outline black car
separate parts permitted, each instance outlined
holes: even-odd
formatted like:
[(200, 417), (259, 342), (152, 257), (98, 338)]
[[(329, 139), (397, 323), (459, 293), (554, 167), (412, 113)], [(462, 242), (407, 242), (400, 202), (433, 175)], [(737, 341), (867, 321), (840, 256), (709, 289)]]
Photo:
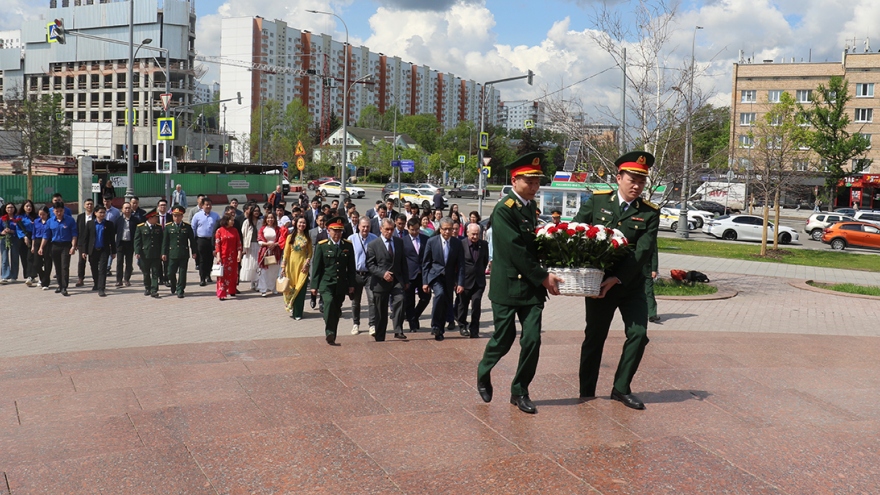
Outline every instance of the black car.
[(450, 197), (455, 198), (468, 198), (477, 199), (479, 196), (479, 189), (474, 185), (464, 185), (451, 189), (448, 193)]
[(711, 201), (699, 200), (697, 201), (692, 201), (690, 204), (695, 208), (701, 210), (710, 212), (717, 215), (723, 215), (731, 213), (733, 209), (729, 207), (725, 208), (725, 206), (719, 203)]

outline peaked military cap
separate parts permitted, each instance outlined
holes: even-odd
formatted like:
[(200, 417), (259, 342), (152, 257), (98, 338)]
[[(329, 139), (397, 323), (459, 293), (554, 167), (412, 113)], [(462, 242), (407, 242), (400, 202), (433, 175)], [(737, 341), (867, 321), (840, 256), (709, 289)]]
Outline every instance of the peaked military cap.
[(544, 167), (547, 161), (545, 155), (540, 152), (531, 152), (523, 155), (504, 167), (510, 174), (511, 178), (522, 177), (546, 177), (547, 175), (544, 171)]
[(624, 171), (646, 176), (648, 175), (650, 167), (654, 164), (655, 158), (652, 154), (644, 151), (633, 151), (620, 156), (615, 162), (619, 172), (624, 172)]

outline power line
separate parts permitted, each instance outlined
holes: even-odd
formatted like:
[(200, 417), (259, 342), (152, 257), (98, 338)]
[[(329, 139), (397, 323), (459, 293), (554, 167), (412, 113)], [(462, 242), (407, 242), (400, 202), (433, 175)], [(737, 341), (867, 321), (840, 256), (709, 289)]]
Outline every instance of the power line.
[(534, 99), (534, 101), (541, 100), (570, 88), (578, 84), (582, 83), (607, 72), (618, 67), (616, 66), (612, 66), (599, 72), (589, 76), (581, 80), (575, 82), (567, 86), (561, 88), (555, 91)]

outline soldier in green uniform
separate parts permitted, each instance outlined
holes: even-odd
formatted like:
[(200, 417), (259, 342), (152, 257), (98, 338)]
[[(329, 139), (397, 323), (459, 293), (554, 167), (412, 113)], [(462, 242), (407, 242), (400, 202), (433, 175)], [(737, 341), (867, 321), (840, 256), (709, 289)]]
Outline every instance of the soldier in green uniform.
[(335, 345), (338, 323), (341, 313), (341, 307), (345, 296), (353, 293), (355, 284), (355, 263), (354, 250), (350, 241), (342, 238), (346, 221), (340, 217), (334, 217), (329, 220), (327, 226), (329, 238), (319, 242), (315, 249), (312, 261), (312, 275), (311, 289), (313, 296), (320, 293), (324, 302), (324, 315), (326, 340), (331, 345)]
[(188, 258), (196, 256), (196, 246), (194, 232), (190, 224), (183, 222), (183, 216), (186, 209), (180, 205), (175, 205), (172, 209), (172, 223), (165, 225), (162, 247), (162, 259), (168, 266), (168, 277), (172, 294), (176, 293), (178, 298), (184, 298), (188, 265)]
[(158, 224), (158, 211), (154, 209), (146, 214), (146, 222), (138, 225), (135, 233), (134, 244), (134, 252), (144, 275), (144, 282), (145, 288), (144, 295), (159, 298), (158, 291), (159, 274), (161, 269), (163, 230)]
[(521, 157), (506, 167), (510, 174), (513, 187), (506, 197), (497, 203), (492, 214), (493, 243), (504, 248), (495, 250), (491, 274), (489, 295), (492, 305), (495, 331), (488, 343), (478, 367), (477, 388), (484, 402), (491, 402), (493, 391), (490, 376), (491, 370), (510, 349), (517, 335), (515, 322), (518, 317), (522, 326), (521, 347), (518, 367), (511, 386), (511, 403), (526, 413), (536, 413), (536, 408), (529, 396), (528, 386), (534, 377), (539, 357), (542, 314), (547, 293), (557, 295), (560, 279), (543, 268), (538, 261), (535, 229), (537, 224), (538, 209), (534, 198), (540, 186), (540, 180), (544, 175), (542, 167), (544, 156), (540, 153), (530, 153)]
[(654, 291), (654, 279), (657, 275), (659, 266), (658, 259), (658, 249), (656, 244), (655, 244), (651, 259), (650, 266), (646, 265), (645, 273), (646, 279), (645, 289), (648, 307), (648, 321), (656, 323), (660, 321), (661, 319), (657, 312), (657, 304)]
[(607, 271), (598, 297), (585, 298), (586, 314), (585, 340), (582, 344), (579, 377), (581, 399), (594, 398), (604, 344), (615, 312), (618, 308), (624, 321), (626, 339), (614, 380), (611, 397), (634, 409), (644, 409), (644, 404), (631, 393), (630, 385), (638, 367), (648, 341), (646, 329), (648, 314), (645, 286), (646, 270), (650, 267), (652, 254), (656, 248), (659, 219), (658, 206), (639, 198), (646, 184), (649, 167), (654, 164), (654, 157), (648, 152), (630, 152), (616, 160), (618, 192), (597, 192), (583, 204), (573, 221), (618, 229), (625, 235), (632, 249), (630, 254)]

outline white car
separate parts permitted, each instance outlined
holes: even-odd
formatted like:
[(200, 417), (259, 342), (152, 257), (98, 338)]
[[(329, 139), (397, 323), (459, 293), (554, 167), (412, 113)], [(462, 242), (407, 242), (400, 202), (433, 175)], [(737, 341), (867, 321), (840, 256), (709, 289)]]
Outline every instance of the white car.
[(429, 183), (417, 183), (412, 186), (413, 188), (421, 190), (430, 190), (430, 195), (434, 195), (438, 189), (441, 191), (441, 195), (446, 193), (443, 187), (439, 187)]
[[(424, 209), (428, 209), (433, 207), (433, 195), (425, 194), (428, 191), (420, 191), (416, 188), (401, 188), (403, 201), (404, 202), (408, 201)], [(394, 200), (396, 205), (400, 206), (401, 202), (398, 199), (398, 191), (395, 191), (388, 195), (386, 199)], [(446, 199), (444, 196), (443, 201), (446, 206)]]
[[(689, 222), (693, 222), (696, 228), (701, 228), (708, 221), (714, 219), (714, 214), (711, 212), (703, 210), (693, 209), (689, 207), (687, 213)], [(671, 205), (665, 207), (673, 216), (680, 216), (680, 209)]]
[[(741, 240), (760, 241), (762, 237), (762, 228), (763, 220), (760, 216), (746, 215), (724, 215), (704, 224), (702, 231), (707, 234), (726, 240)], [(798, 241), (799, 235), (796, 230), (785, 226), (779, 226), (777, 234), (772, 222), (768, 224), (768, 239), (772, 240), (772, 235), (777, 235), (780, 243), (785, 244)]]
[[(329, 181), (320, 185), (318, 190), (321, 195), (325, 197), (328, 196), (339, 196), (341, 192), (341, 182), (337, 181)], [(349, 195), (354, 198), (364, 198), (365, 192), (362, 188), (356, 187), (348, 183), (346, 186), (346, 190)]]
[[(659, 229), (668, 229), (673, 231), (677, 231), (678, 223), (680, 216), (679, 214), (673, 214), (668, 208), (661, 208), (659, 219)], [(692, 230), (696, 228), (694, 222), (688, 220), (688, 229)]]

